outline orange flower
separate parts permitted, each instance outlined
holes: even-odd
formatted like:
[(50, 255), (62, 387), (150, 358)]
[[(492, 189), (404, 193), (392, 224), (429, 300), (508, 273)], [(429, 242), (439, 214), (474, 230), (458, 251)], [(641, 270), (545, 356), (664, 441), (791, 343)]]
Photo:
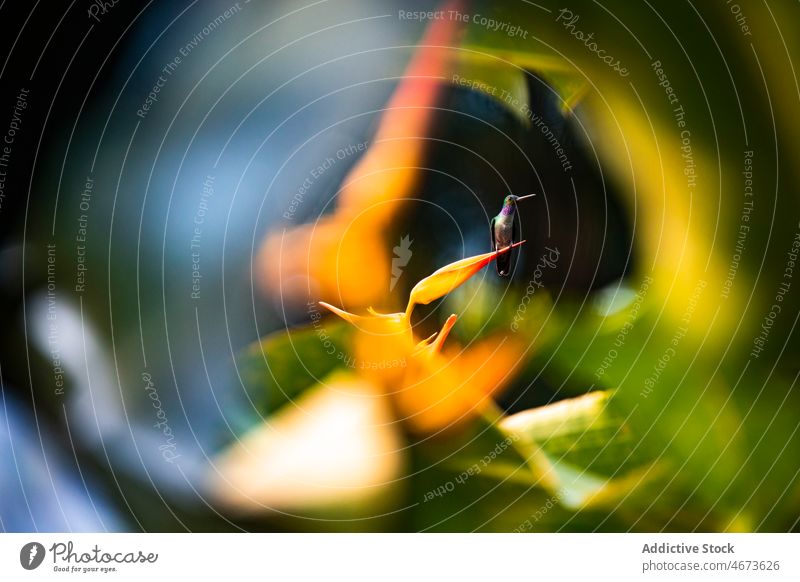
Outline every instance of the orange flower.
[(420, 341), (414, 337), (410, 319), (415, 303), (429, 303), (455, 289), (500, 254), (511, 251), (511, 246), (497, 251), (463, 259), (438, 270), (415, 285), (405, 312), (382, 314), (370, 309), (366, 315), (357, 315), (323, 302), (320, 304), (357, 328), (353, 348), (360, 366), (334, 372), (307, 389), (303, 395), (216, 456), (206, 484), (218, 500), (235, 511), (298, 511), (324, 517), (366, 518), (388, 510), (396, 500), (405, 461), (403, 438), (395, 423), (398, 417), (416, 434), (434, 434), (474, 417), (509, 380), (524, 351), (524, 344), (516, 340), (490, 338), (464, 350), (443, 351), (443, 345), (457, 318), (451, 314), (439, 333)]
[[(434, 433), (478, 414), (482, 407), (511, 378), (525, 347), (517, 340), (489, 338), (470, 348), (445, 354), (442, 349), (445, 339), (456, 322), (456, 315), (450, 315), (439, 333), (421, 341), (414, 338), (410, 317), (415, 304), (427, 304), (445, 295), (466, 281), (492, 260), (521, 243), (497, 251), (467, 258), (447, 265), (421, 281), (412, 289), (406, 311), (402, 313), (380, 314), (371, 309), (368, 315), (355, 315), (323, 302), (319, 303), (358, 329), (354, 342), (355, 359), (362, 363), (361, 374), (391, 397), (398, 415), (417, 433)], [(384, 364), (403, 361), (403, 366)]]

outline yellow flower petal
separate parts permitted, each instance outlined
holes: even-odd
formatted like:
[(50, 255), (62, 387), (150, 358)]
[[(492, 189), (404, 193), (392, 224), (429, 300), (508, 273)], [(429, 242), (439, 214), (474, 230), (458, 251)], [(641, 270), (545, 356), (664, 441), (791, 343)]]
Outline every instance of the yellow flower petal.
[(348, 365), (359, 370), (362, 376), (381, 386), (392, 385), (400, 381), (405, 373), (406, 356), (412, 353), (414, 342), (413, 333), (404, 313), (381, 314), (370, 308), (369, 315), (361, 316), (347, 312), (324, 302), (319, 304), (355, 326), (357, 331), (351, 353), (354, 358)]
[(338, 308), (332, 305), (322, 301), (318, 304), (327, 309), (346, 321), (357, 326), (366, 317), (353, 314)]
[(413, 358), (403, 388), (391, 393), (398, 413), (414, 433), (433, 434), (453, 428), (474, 417), (503, 389), (516, 374), (526, 345), (518, 340), (491, 337), (453, 356), (438, 354), (431, 358)]
[(453, 314), (448, 318), (440, 332), (435, 333), (425, 340), (419, 343), (415, 348), (412, 357), (418, 357), (423, 356), (432, 357), (440, 352), (445, 341), (457, 319), (457, 315)]
[(415, 346), (414, 350), (414, 354), (423, 349), (429, 346), (434, 339), (435, 339), (439, 332), (434, 332), (431, 336), (421, 341)]
[(442, 267), (429, 276), (419, 281), (411, 291), (406, 315), (409, 316), (415, 304), (427, 304), (447, 294), (462, 284), (499, 255), (507, 252), (511, 249), (524, 243), (524, 240), (507, 247), (491, 252), (463, 259)]
[(379, 313), (371, 308), (368, 309), (369, 315), (364, 316), (353, 314), (322, 301), (318, 304), (329, 310), (348, 322), (360, 329), (361, 331), (377, 335), (391, 335), (406, 334), (410, 329), (404, 313), (393, 313), (385, 314)]
[(445, 341), (451, 330), (455, 324), (457, 317), (455, 314), (451, 314), (445, 323), (441, 331), (436, 339), (433, 343), (431, 347), (434, 353), (438, 353), (440, 352)]

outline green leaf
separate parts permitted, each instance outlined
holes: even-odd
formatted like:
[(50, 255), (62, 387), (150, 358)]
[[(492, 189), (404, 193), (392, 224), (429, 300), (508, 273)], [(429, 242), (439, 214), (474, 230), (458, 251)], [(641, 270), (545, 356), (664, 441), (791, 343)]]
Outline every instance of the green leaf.
[(521, 412), (505, 418), (501, 423), (501, 427), (508, 432), (520, 435), (525, 441), (539, 445), (555, 463), (566, 464), (600, 475), (619, 476), (625, 469), (644, 464), (646, 460), (636, 449), (636, 440), (630, 428), (626, 423), (626, 416), (613, 400), (610, 391), (595, 391), (579, 397), (560, 401), (550, 405)]
[(599, 391), (523, 412), (504, 418), (499, 426), (509, 434), (517, 435), (534, 450), (541, 450), (552, 469), (556, 500), (565, 507), (575, 510), (615, 504), (656, 477), (663, 475), (663, 468), (649, 462), (627, 423), (627, 419), (613, 399), (610, 391)]
[(595, 499), (604, 501), (617, 500), (632, 489), (628, 482), (594, 476), (551, 458), (540, 448), (535, 448), (516, 434), (505, 430), (488, 414), (465, 433), (454, 435), (437, 443), (429, 442), (412, 447), (414, 489), (412, 493), (414, 529), (429, 531), (557, 531), (620, 530), (624, 525), (615, 517), (586, 502)]
[(335, 369), (353, 367), (355, 362), (347, 355), (349, 351), (348, 342), (351, 330), (344, 322), (326, 320), (324, 326), (319, 319), (312, 327), (277, 332), (249, 346), (237, 359), (237, 368), (244, 387), (262, 416), (272, 415), (285, 404), (295, 399), (305, 390)]
[[(570, 63), (534, 38), (539, 22), (540, 13), (535, 10), (519, 10), (494, 2), (476, 2), (475, 11), (483, 18), (476, 22), (471, 19), (461, 47), (470, 60), (488, 62), (497, 69), (511, 69), (531, 71), (544, 80), (556, 91), (561, 99), (561, 111), (568, 114), (588, 91), (588, 84)], [(513, 97), (518, 98), (517, 113), (522, 115), (529, 124), (530, 120), (528, 109), (519, 109), (528, 105), (527, 90), (524, 97), (518, 92), (509, 91)], [(509, 34), (510, 30), (494, 29), (481, 23), (484, 18), (499, 24), (507, 23), (518, 28), (518, 32)], [(514, 85), (498, 86), (507, 90)]]

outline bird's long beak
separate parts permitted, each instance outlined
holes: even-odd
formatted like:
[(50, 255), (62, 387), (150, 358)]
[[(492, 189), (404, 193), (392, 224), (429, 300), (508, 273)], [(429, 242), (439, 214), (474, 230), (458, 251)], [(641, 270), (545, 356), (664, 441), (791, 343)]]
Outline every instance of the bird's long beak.
[(534, 193), (532, 194), (531, 194), (519, 197), (516, 200), (517, 202), (522, 200), (536, 196), (536, 194)]

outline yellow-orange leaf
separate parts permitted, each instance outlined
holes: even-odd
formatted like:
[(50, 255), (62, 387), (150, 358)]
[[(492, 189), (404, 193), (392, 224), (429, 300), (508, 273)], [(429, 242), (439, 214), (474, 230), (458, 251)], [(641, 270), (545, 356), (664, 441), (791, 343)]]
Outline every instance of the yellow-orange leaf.
[(439, 269), (429, 276), (419, 281), (411, 291), (406, 314), (410, 314), (415, 304), (427, 304), (447, 294), (462, 284), (499, 255), (509, 251), (513, 248), (526, 242), (521, 241), (510, 246), (492, 252), (470, 257), (457, 261)]

